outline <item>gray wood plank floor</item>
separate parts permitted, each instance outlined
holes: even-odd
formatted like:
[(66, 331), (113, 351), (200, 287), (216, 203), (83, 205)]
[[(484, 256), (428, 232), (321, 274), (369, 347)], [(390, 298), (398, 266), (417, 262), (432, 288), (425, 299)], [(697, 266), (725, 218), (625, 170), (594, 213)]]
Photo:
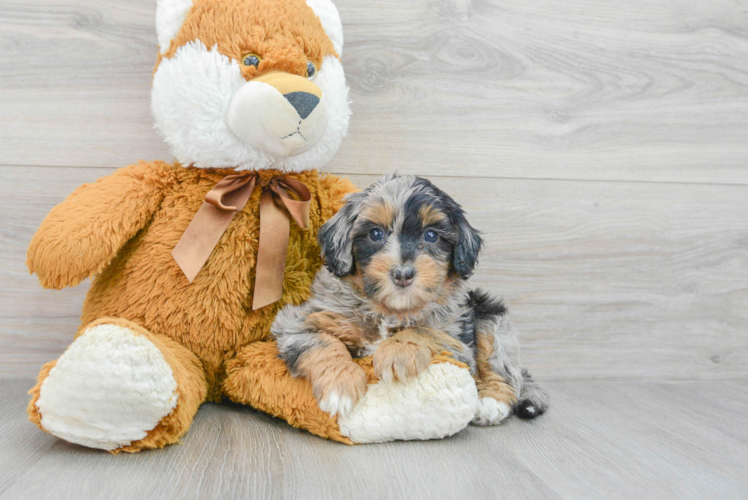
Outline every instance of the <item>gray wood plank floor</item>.
[(496, 428), (471, 427), (443, 441), (393, 443), (350, 447), (320, 439), (246, 407), (205, 404), (182, 444), (159, 450), (117, 456), (72, 445), (41, 432), (25, 418), (26, 392), (31, 381), (0, 381), (0, 499), (70, 499), (93, 498), (122, 499), (301, 498), (410, 498), (414, 499), (457, 498), (549, 499), (554, 498), (744, 498), (748, 487), (748, 433), (745, 426), (748, 403), (748, 382), (591, 382), (573, 381), (552, 383), (553, 409), (532, 423), (513, 419)]

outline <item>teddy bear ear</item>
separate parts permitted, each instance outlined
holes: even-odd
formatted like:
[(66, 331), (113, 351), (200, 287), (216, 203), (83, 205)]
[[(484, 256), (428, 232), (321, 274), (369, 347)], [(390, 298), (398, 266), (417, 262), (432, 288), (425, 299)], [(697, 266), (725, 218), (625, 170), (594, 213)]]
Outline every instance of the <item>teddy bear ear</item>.
[(193, 0), (158, 0), (156, 14), (156, 28), (159, 47), (162, 54), (169, 49), (171, 40), (175, 38), (186, 18), (188, 12), (193, 4)]
[(338, 12), (334, 4), (329, 0), (306, 0), (307, 5), (311, 8), (318, 17), (326, 33), (331, 40), (338, 55), (342, 57), (343, 45), (343, 32), (342, 23)]

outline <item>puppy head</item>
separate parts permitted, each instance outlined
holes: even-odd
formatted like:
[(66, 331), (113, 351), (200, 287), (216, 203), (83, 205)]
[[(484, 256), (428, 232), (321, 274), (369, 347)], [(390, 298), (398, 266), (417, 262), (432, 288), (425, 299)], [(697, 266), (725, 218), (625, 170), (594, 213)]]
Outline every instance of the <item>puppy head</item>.
[(348, 93), (340, 57), (343, 45), (342, 24), (331, 0), (158, 0), (156, 20), (160, 52), (153, 79), (152, 108), (158, 129), (170, 146), (177, 160), (187, 166), (252, 170), (272, 167), (288, 171), (299, 171), (324, 166), (339, 148), (347, 129), (349, 116)]
[(467, 279), (473, 273), (483, 241), (478, 233), (467, 221), (463, 210), (454, 200), (427, 180), (419, 177), (390, 174), (361, 192), (351, 195), (342, 209), (320, 229), (319, 238), (327, 268), (339, 277), (354, 275), (361, 278), (364, 291), (369, 299), (395, 311), (415, 310), (440, 297), (448, 277)]

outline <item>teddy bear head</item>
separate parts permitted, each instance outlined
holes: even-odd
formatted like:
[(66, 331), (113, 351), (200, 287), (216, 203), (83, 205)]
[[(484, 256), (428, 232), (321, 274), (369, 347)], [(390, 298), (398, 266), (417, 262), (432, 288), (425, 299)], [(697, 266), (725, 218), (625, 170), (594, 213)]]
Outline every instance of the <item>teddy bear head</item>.
[(340, 60), (343, 47), (342, 25), (337, 11), (331, 0), (158, 0), (156, 22), (160, 51), (153, 78), (152, 107), (157, 129), (169, 144), (176, 159), (184, 166), (253, 170), (273, 167), (285, 171), (300, 171), (324, 166), (338, 149), (347, 130), (350, 112), (345, 76)]

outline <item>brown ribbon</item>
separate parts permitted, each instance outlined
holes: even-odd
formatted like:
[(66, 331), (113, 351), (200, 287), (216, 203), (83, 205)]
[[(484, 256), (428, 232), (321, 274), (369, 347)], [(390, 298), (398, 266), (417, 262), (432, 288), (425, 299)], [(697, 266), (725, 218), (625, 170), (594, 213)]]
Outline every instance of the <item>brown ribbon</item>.
[[(207, 260), (236, 213), (242, 210), (251, 196), (257, 183), (263, 188), (259, 203), (260, 209), (260, 232), (253, 300), (253, 311), (281, 299), (283, 278), (290, 232), (289, 213), (302, 229), (308, 229), (311, 194), (302, 182), (282, 176), (264, 180), (256, 174), (245, 175), (233, 174), (225, 177), (205, 196), (205, 200), (172, 252), (173, 257), (191, 284)], [(288, 211), (287, 212), (278, 207), (273, 199), (277, 196)], [(295, 193), (299, 200), (295, 200), (289, 196), (289, 191)]]

